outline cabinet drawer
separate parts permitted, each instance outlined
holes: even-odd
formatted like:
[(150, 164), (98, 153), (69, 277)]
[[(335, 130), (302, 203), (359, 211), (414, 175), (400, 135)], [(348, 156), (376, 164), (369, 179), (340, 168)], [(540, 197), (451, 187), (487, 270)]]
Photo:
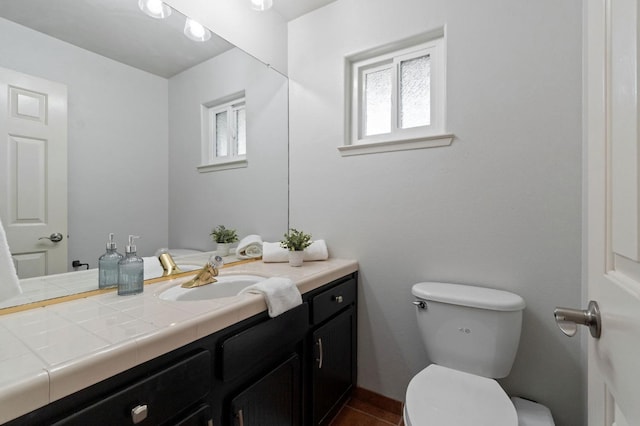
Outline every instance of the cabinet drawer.
[(356, 299), (356, 280), (352, 278), (345, 282), (329, 289), (313, 297), (312, 302), (312, 323), (317, 324), (325, 320), (346, 307), (354, 303)]
[(253, 326), (223, 340), (220, 346), (220, 378), (227, 382), (240, 376), (257, 365), (259, 360), (275, 354), (289, 346), (302, 340), (308, 329), (308, 304), (304, 303), (280, 315)]
[[(151, 425), (157, 425), (172, 420), (179, 424), (179, 414), (202, 400), (209, 392), (211, 384), (211, 355), (209, 351), (201, 351), (130, 386), (106, 396), (97, 402), (54, 424), (57, 425), (128, 425), (132, 424)], [(139, 421), (134, 421), (132, 411), (135, 407), (139, 409)]]

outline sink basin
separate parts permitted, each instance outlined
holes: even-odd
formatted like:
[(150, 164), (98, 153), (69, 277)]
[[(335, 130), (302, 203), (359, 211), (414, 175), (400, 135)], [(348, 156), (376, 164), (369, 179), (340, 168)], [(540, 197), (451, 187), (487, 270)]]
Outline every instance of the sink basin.
[(243, 289), (258, 282), (265, 280), (265, 277), (254, 275), (225, 275), (216, 277), (217, 282), (199, 287), (189, 289), (183, 288), (179, 285), (170, 288), (159, 294), (159, 298), (163, 300), (174, 301), (190, 301), (207, 300), (235, 296)]

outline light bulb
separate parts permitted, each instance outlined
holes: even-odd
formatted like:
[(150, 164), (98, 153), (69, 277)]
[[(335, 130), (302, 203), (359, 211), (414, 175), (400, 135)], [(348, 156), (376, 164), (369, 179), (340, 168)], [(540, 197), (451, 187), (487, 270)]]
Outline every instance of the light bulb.
[(138, 5), (141, 10), (146, 14), (151, 17), (158, 19), (162, 19), (166, 18), (171, 15), (171, 8), (160, 0), (139, 0)]
[(251, 0), (251, 3), (252, 9), (259, 11), (264, 11), (270, 9), (273, 5), (273, 0)]
[(211, 38), (211, 34), (209, 30), (196, 21), (190, 18), (187, 18), (185, 23), (184, 34), (190, 39), (195, 41), (202, 42), (209, 40)]

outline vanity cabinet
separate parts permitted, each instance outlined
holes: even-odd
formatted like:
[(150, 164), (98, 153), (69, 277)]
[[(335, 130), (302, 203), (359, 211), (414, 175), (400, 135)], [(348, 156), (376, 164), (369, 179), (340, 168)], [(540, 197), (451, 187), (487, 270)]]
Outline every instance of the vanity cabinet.
[(300, 369), (300, 357), (296, 354), (292, 354), (287, 360), (254, 383), (231, 400), (231, 411), (234, 423), (240, 426), (257, 425), (270, 425), (293, 426), (299, 426), (302, 413)]
[(274, 318), (221, 338), (218, 346), (219, 362), (218, 376), (222, 383), (215, 392), (222, 391), (221, 399), (223, 406), (222, 425), (252, 426), (297, 426), (301, 424), (302, 412), (302, 358), (303, 344), (308, 328), (309, 308), (307, 303), (302, 304)]
[(147, 373), (135, 374), (135, 378), (126, 373), (113, 378), (114, 382), (108, 386), (97, 385), (22, 417), (11, 423), (40, 425), (49, 424), (58, 426), (115, 425), (159, 425), (208, 426), (212, 419), (212, 411), (207, 398), (210, 392), (211, 370), (211, 353), (206, 350), (200, 350), (185, 356), (180, 356), (169, 365), (157, 369), (153, 364)]
[(263, 312), (142, 364), (11, 421), (6, 425), (169, 425), (192, 426), (289, 426), (326, 424), (338, 410), (356, 383), (356, 272), (303, 295), (303, 304), (274, 318)]
[(328, 288), (324, 287), (308, 296), (311, 307), (311, 325), (310, 338), (307, 343), (308, 351), (311, 356), (309, 378), (310, 399), (308, 406), (312, 425), (325, 425), (332, 419), (348, 397), (356, 382), (356, 352), (357, 330), (356, 307), (357, 297), (356, 276), (355, 274), (332, 283)]

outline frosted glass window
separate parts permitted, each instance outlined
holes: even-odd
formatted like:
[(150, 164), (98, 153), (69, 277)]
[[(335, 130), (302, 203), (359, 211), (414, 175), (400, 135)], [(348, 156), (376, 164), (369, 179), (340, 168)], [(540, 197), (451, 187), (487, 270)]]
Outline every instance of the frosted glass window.
[(400, 62), (400, 128), (404, 129), (409, 128), (429, 125), (431, 121), (430, 70), (430, 55), (425, 55), (418, 58), (406, 60)]
[(244, 108), (236, 110), (236, 121), (237, 143), (237, 155), (246, 155), (246, 112)]
[(347, 118), (350, 128), (350, 136), (346, 144), (362, 144), (383, 143), (404, 141), (414, 143), (419, 141), (432, 140), (445, 133), (445, 88), (444, 28), (441, 34), (429, 34), (430, 39), (414, 45), (404, 44), (395, 50), (388, 46), (371, 49), (371, 57), (366, 53), (357, 53), (357, 59), (350, 63), (350, 68), (347, 77), (351, 95)]
[(363, 117), (365, 121), (365, 135), (368, 136), (391, 132), (391, 114), (392, 92), (392, 70), (389, 68), (365, 74), (364, 92), (365, 102)]
[(223, 157), (228, 155), (228, 125), (227, 112), (226, 111), (215, 114), (215, 131), (216, 157)]

